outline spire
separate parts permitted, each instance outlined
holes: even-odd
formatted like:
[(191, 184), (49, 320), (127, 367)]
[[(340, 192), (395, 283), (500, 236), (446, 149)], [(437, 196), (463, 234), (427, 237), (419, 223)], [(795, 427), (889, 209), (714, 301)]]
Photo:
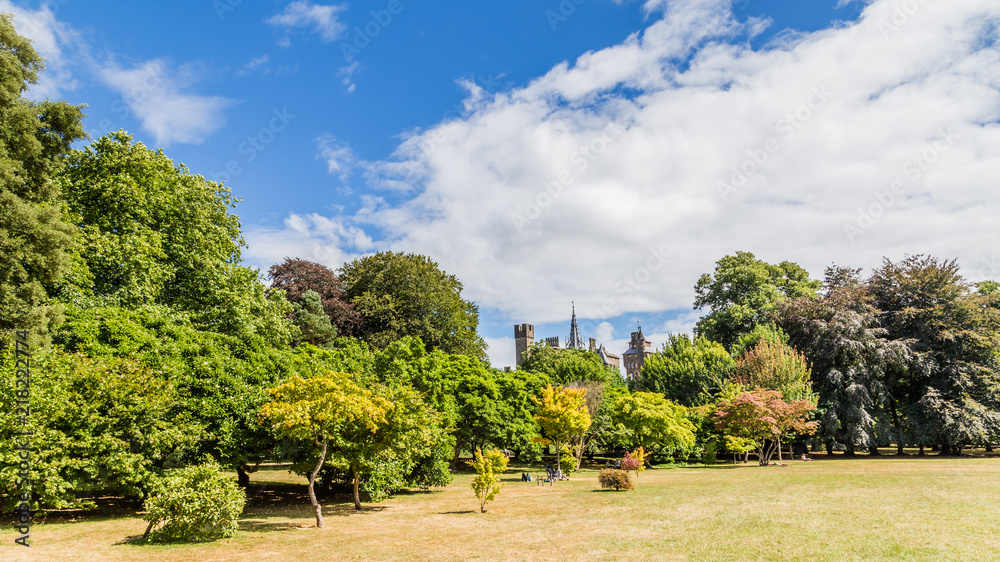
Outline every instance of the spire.
[(571, 326), (571, 331), (567, 343), (567, 349), (578, 349), (582, 350), (585, 349), (582, 338), (579, 332), (575, 311), (575, 302), (573, 302)]

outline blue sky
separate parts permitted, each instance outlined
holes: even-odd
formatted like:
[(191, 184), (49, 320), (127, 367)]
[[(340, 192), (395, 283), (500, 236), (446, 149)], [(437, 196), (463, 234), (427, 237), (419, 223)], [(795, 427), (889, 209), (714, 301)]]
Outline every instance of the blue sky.
[(637, 322), (657, 345), (672, 330), (689, 330), (699, 315), (690, 308), (695, 280), (725, 254), (746, 249), (769, 261), (795, 260), (818, 277), (829, 263), (868, 267), (920, 251), (959, 260), (971, 279), (1000, 277), (994, 179), (1000, 171), (997, 25), (1000, 6), (988, 0), (814, 0), (583, 0), (476, 3), (381, 0), (369, 2), (207, 0), (164, 3), (0, 0), (0, 10), (16, 13), (18, 27), (51, 62), (32, 95), (88, 104), (86, 124), (93, 137), (122, 128), (209, 179), (223, 180), (243, 202), (237, 207), (249, 245), (245, 259), (263, 269), (289, 255), (337, 266), (357, 256), (385, 249), (425, 253), (462, 279), (481, 310), (481, 330), (497, 366), (513, 363), (512, 324), (534, 322), (538, 336), (567, 336), (570, 301), (575, 301), (584, 331), (620, 354)]

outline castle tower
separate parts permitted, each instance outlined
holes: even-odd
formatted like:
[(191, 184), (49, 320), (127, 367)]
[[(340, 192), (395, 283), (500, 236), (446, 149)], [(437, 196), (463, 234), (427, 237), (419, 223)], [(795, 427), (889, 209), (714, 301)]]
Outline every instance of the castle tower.
[(530, 348), (534, 342), (534, 329), (532, 324), (523, 324), (514, 326), (514, 331), (516, 358), (516, 366), (519, 368), (523, 362), (524, 355)]
[(645, 359), (653, 354), (651, 341), (646, 340), (639, 325), (637, 332), (631, 333), (630, 347), (623, 355), (627, 377), (632, 380), (639, 378)]
[(584, 344), (579, 332), (575, 311), (575, 303), (573, 303), (571, 325), (571, 331), (566, 346), (567, 349), (572, 349), (585, 350)]

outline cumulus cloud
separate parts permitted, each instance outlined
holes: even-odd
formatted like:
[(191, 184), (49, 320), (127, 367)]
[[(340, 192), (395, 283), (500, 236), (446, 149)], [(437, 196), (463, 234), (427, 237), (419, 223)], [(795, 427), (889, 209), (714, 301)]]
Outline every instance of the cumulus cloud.
[(9, 0), (0, 0), (0, 11), (14, 15), (14, 24), (16, 32), (30, 40), (36, 52), (46, 60), (46, 69), (40, 74), (38, 82), (29, 89), (28, 96), (34, 99), (57, 98), (61, 96), (61, 92), (74, 89), (79, 85), (72, 72), (72, 60), (86, 52), (86, 46), (77, 31), (67, 24), (56, 19), (60, 4), (45, 5), (36, 10), (27, 9), (16, 6)]
[(392, 205), (370, 192), (360, 213), (335, 219), (343, 226), (380, 233), (373, 247), (426, 253), (464, 281), (467, 297), (516, 321), (549, 322), (565, 319), (565, 302), (575, 300), (580, 318), (605, 319), (631, 312), (691, 309), (694, 281), (724, 255), (746, 249), (769, 261), (795, 260), (818, 277), (829, 263), (877, 267), (882, 257), (925, 252), (956, 259), (968, 266), (997, 262), (1000, 206), (993, 181), (1000, 173), (1000, 54), (997, 50), (1000, 4), (992, 0), (908, 3), (879, 0), (866, 5), (859, 20), (752, 48), (749, 41), (765, 22), (736, 20), (727, 0), (649, 1), (650, 25), (618, 44), (558, 65), (522, 87), (488, 95), (472, 90), (464, 115), (407, 136), (390, 159), (369, 165), (373, 189), (392, 189)]
[[(301, 28), (305, 28), (320, 35), (321, 39), (326, 42), (336, 41), (346, 29), (345, 25), (339, 21), (337, 14), (345, 9), (345, 5), (331, 5), (313, 4), (304, 0), (297, 0), (289, 4), (282, 13), (273, 16), (265, 22), (271, 25), (280, 28), (287, 33)], [(289, 40), (286, 35), (281, 41), (283, 45), (289, 44)]]
[(195, 65), (186, 65), (173, 69), (163, 59), (155, 59), (125, 69), (113, 61), (100, 70), (101, 79), (110, 87), (118, 91), (127, 107), (139, 120), (143, 129), (153, 135), (157, 144), (168, 145), (174, 142), (199, 144), (225, 124), (224, 110), (233, 104), (233, 100), (217, 96), (202, 96), (183, 92), (197, 80), (199, 73)]

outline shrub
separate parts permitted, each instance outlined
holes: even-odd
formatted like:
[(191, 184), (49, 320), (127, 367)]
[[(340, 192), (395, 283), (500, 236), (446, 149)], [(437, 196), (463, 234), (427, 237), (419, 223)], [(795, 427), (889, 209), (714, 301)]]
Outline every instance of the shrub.
[(716, 440), (712, 439), (707, 442), (702, 453), (701, 458), (702, 463), (706, 465), (713, 465), (717, 462), (718, 444)]
[(568, 447), (564, 447), (560, 460), (560, 466), (563, 474), (569, 475), (568, 474), (576, 469), (576, 458), (573, 456)]
[(173, 470), (162, 481), (159, 492), (151, 495), (145, 502), (146, 515), (142, 518), (150, 523), (143, 537), (155, 542), (193, 541), (232, 537), (238, 528), (238, 517), (242, 513), (246, 500), (245, 493), (232, 478), (225, 474), (217, 463), (211, 460), (205, 464)]
[(603, 469), (599, 475), (599, 481), (603, 489), (622, 490), (632, 490), (634, 487), (629, 474), (625, 470), (611, 469)]

